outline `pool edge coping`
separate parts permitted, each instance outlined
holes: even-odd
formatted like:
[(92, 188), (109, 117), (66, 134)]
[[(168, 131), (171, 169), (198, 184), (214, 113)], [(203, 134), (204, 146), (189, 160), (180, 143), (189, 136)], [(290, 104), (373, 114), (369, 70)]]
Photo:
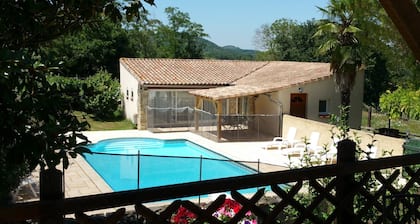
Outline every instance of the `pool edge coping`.
[(84, 156), (78, 155), (74, 160), (79, 166), (82, 169), (80, 170), (86, 174), (86, 175), (90, 180), (96, 187), (99, 191), (99, 193), (107, 193), (114, 192), (112, 189), (103, 179), (87, 162), (83, 157)]

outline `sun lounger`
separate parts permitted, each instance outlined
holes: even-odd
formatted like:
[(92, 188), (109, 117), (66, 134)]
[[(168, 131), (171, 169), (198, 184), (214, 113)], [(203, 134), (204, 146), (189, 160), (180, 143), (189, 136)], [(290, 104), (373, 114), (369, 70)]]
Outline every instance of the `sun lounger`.
[(320, 134), (319, 132), (312, 132), (308, 143), (302, 142), (294, 144), (294, 146), (290, 148), (288, 148), (281, 150), (284, 155), (291, 156), (298, 156), (303, 157), (305, 153), (308, 154), (318, 156), (319, 154), (323, 149), (323, 147), (318, 145)]
[(263, 148), (268, 150), (273, 149), (277, 149), (288, 148), (292, 147), (299, 141), (295, 140), (295, 137), (297, 129), (294, 127), (290, 127), (286, 138), (280, 137), (274, 137), (272, 141), (267, 144), (263, 146)]
[(331, 164), (336, 163), (337, 149), (337, 145), (340, 140), (338, 137), (333, 137), (329, 146), (328, 151), (324, 152), (323, 153), (320, 157), (323, 164)]
[(373, 159), (377, 157), (377, 147), (375, 146), (370, 146), (372, 147), (367, 147), (363, 153), (361, 153), (361, 160)]

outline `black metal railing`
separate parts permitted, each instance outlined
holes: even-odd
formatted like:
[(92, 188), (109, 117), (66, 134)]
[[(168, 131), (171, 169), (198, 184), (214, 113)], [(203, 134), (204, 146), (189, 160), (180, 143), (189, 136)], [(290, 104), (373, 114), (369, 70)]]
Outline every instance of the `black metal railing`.
[(210, 116), (206, 112), (200, 111), (197, 116), (198, 118), (198, 123), (193, 131), (198, 134), (217, 141), (256, 141), (271, 140), (275, 136), (280, 136), (282, 131), (280, 127), (282, 122), (281, 116), (273, 114), (256, 114), (252, 115), (230, 114), (211, 114), (212, 119), (206, 119)]
[[(222, 205), (225, 196), (221, 196), (214, 201), (210, 201), (205, 205), (195, 203), (189, 200), (178, 200), (181, 198), (228, 191), (233, 199), (242, 205), (241, 209), (226, 223), (236, 223), (244, 218), (247, 211), (251, 212), (260, 223), (275, 223), (279, 221), (296, 223), (418, 223), (420, 218), (419, 203), (420, 170), (419, 168), (420, 154), (414, 154), (384, 158), (359, 161), (355, 159), (355, 148), (353, 142), (343, 141), (338, 144), (337, 164), (311, 167), (290, 170), (249, 175), (196, 182), (102, 194), (57, 200), (50, 200), (17, 204), (0, 208), (0, 222), (30, 220), (45, 220), (49, 218), (54, 222), (55, 218), (63, 215), (131, 205), (135, 205), (137, 216), (144, 223), (174, 223), (171, 218), (181, 206), (196, 214), (190, 222), (201, 223), (224, 223), (213, 215)], [(237, 193), (240, 189), (257, 188), (256, 192), (250, 197)], [(151, 208), (149, 203), (167, 201), (168, 204), (157, 210)], [(280, 188), (281, 184), (288, 184), (288, 188)]]
[(195, 110), (189, 107), (175, 108), (154, 108), (148, 107), (148, 130), (155, 132), (190, 131), (191, 131), (211, 139), (219, 141), (253, 141), (270, 140), (275, 136), (280, 136), (282, 124), (281, 116), (277, 114), (253, 114), (249, 115), (237, 114), (215, 114), (200, 110)]
[[(132, 190), (159, 185), (167, 185), (179, 183), (193, 182), (210, 179), (260, 173), (260, 167), (266, 163), (259, 161), (232, 160), (226, 157), (218, 156), (214, 157), (196, 156), (182, 156), (160, 155), (142, 154), (139, 149), (136, 153), (113, 153), (93, 152), (82, 155), (88, 163), (99, 173), (102, 178), (109, 182), (118, 183), (117, 189), (113, 188), (114, 191), (128, 190)], [(161, 181), (157, 182), (155, 178), (166, 173), (178, 176), (170, 179), (169, 175), (165, 177), (160, 177)], [(217, 173), (215, 166), (221, 167)], [(226, 169), (233, 168), (230, 170)]]

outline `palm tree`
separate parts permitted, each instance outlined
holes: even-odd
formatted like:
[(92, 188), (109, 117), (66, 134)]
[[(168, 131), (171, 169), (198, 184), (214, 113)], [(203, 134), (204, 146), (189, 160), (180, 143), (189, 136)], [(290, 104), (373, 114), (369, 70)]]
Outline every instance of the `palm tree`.
[(358, 4), (363, 4), (358, 0), (330, 0), (330, 5), (325, 8), (319, 8), (328, 18), (321, 21), (314, 36), (323, 37), (325, 41), (319, 47), (319, 53), (323, 55), (330, 55), (330, 68), (332, 72), (341, 97), (341, 102), (340, 119), (342, 123), (346, 127), (345, 130), (349, 130), (350, 96), (354, 85), (357, 72), (361, 66), (361, 57), (359, 51), (360, 47), (358, 36), (358, 34), (362, 31), (356, 26), (357, 22), (355, 14), (355, 10), (358, 8)]

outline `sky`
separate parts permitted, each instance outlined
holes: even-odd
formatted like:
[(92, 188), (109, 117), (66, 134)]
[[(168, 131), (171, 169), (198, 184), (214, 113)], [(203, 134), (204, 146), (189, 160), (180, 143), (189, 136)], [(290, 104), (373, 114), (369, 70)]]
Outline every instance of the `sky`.
[(324, 8), (328, 5), (329, 0), (155, 0), (156, 7), (147, 5), (146, 8), (149, 12), (152, 18), (160, 20), (166, 24), (167, 19), (164, 9), (168, 7), (177, 7), (181, 12), (188, 13), (191, 21), (202, 25), (205, 32), (210, 36), (206, 38), (220, 46), (232, 45), (245, 49), (258, 49), (254, 42), (256, 31), (264, 24), (272, 24), (275, 20), (283, 18), (295, 20), (299, 23), (314, 19), (322, 19), (322, 14), (316, 6)]

